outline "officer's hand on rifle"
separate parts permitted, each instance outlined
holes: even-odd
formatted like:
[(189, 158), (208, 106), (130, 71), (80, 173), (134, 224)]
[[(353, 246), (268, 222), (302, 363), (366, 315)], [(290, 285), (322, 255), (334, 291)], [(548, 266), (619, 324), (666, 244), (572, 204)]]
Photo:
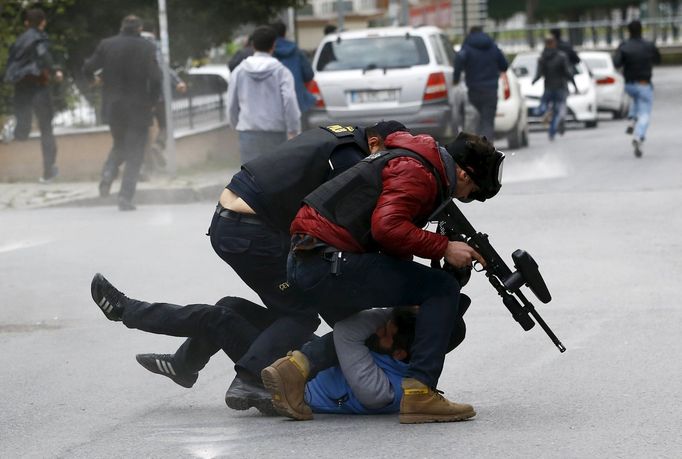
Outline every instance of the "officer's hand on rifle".
[(478, 261), (481, 265), (485, 267), (485, 261), (482, 256), (466, 243), (458, 241), (449, 241), (444, 256), (445, 260), (450, 264), (458, 268), (471, 267), (474, 260)]

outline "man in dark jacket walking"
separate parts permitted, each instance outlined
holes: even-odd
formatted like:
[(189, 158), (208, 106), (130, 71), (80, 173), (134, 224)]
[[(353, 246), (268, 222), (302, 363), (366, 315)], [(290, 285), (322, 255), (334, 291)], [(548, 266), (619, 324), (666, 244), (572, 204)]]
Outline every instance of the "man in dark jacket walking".
[(108, 196), (113, 181), (118, 174), (120, 166), (125, 163), (119, 196), (119, 209), (123, 211), (136, 209), (132, 202), (135, 192), (152, 118), (154, 106), (160, 97), (161, 73), (156, 58), (156, 47), (141, 36), (142, 22), (138, 17), (131, 15), (123, 18), (120, 34), (101, 41), (93, 55), (85, 61), (83, 70), (86, 75), (92, 77), (95, 71), (102, 69), (103, 89), (102, 113), (105, 121), (109, 124), (113, 141), (113, 146), (103, 168), (99, 190), (101, 196)]
[(280, 22), (276, 22), (271, 26), (275, 31), (277, 35), (273, 56), (279, 60), (282, 64), (290, 70), (294, 78), (296, 94), (300, 112), (303, 114), (309, 110), (315, 103), (315, 97), (306, 89), (305, 84), (313, 79), (314, 73), (310, 62), (294, 42), (286, 39), (286, 27), (284, 23)]
[(539, 58), (535, 77), (532, 82), (533, 84), (541, 78), (544, 78), (544, 91), (540, 105), (533, 113), (537, 116), (543, 116), (551, 106), (552, 116), (549, 128), (549, 140), (553, 141), (557, 132), (562, 130), (563, 123), (566, 111), (566, 100), (568, 96), (568, 84), (569, 80), (577, 88), (573, 76), (572, 67), (566, 54), (557, 48), (557, 40), (552, 36), (548, 36), (545, 40), (545, 48)]
[(475, 107), (479, 114), (479, 122), (475, 133), (485, 136), (490, 142), (494, 142), (494, 122), (497, 105), (497, 97), (498, 81), (500, 74), (508, 69), (508, 62), (503, 54), (492, 38), (483, 32), (481, 27), (476, 26), (472, 28), (455, 58), (454, 83), (459, 84), (462, 71), (464, 72), (468, 93), (468, 100)]
[(642, 38), (642, 24), (638, 21), (632, 21), (628, 26), (630, 38), (619, 46), (614, 57), (614, 65), (618, 68), (623, 67), (625, 82), (625, 90), (632, 99), (628, 117), (631, 123), (626, 130), (627, 134), (634, 134), (632, 142), (635, 156), (642, 157), (642, 145), (649, 125), (653, 99), (653, 86), (651, 82), (653, 64), (660, 64), (660, 54), (655, 44)]
[(36, 115), (41, 135), (41, 147), (43, 159), (43, 172), (40, 182), (49, 182), (57, 176), (58, 170), (55, 164), (57, 149), (52, 127), (53, 109), (49, 85), (51, 79), (59, 83), (63, 78), (62, 72), (55, 67), (50, 51), (50, 45), (47, 35), (44, 31), (47, 23), (45, 13), (39, 9), (29, 9), (25, 15), (26, 31), (21, 34), (10, 48), (4, 81), (14, 84), (14, 105), (16, 121), (14, 136), (17, 140), (26, 140), (30, 133), (32, 121), (32, 110)]

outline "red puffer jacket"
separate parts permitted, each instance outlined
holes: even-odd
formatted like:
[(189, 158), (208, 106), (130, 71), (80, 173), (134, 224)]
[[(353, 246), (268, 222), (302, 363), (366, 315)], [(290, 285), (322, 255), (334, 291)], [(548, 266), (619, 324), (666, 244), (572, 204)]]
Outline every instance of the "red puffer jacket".
[[(447, 237), (420, 229), (413, 223), (428, 217), (438, 203), (438, 184), (432, 173), (417, 160), (407, 157), (400, 157), (389, 161), (382, 171), (383, 188), (372, 216), (371, 223), (372, 236), (383, 252), (397, 257), (406, 258), (413, 256), (429, 259), (442, 257), (448, 242)], [(299, 233), (309, 234), (343, 251), (354, 252), (364, 252), (362, 246), (343, 228), (330, 222), (309, 206), (304, 205), (299, 211), (290, 228), (292, 234)], [(435, 166), (443, 183), (449, 183), (435, 140), (431, 137), (426, 135), (413, 136), (405, 132), (397, 132), (388, 136), (385, 141), (386, 148), (403, 148), (418, 153)]]

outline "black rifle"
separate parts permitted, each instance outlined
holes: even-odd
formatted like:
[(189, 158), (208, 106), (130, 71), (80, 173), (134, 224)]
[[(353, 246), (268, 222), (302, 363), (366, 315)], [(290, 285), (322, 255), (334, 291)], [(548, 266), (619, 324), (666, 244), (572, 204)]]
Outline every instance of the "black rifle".
[[(486, 266), (480, 270), (485, 272), (486, 276), (491, 284), (502, 298), (503, 302), (513, 317), (526, 332), (535, 326), (533, 318), (537, 321), (562, 354), (566, 349), (522, 292), (521, 288), (524, 284), (533, 292), (538, 299), (544, 303), (551, 301), (551, 295), (539, 271), (537, 263), (528, 253), (520, 249), (513, 252), (512, 257), (516, 269), (513, 273), (488, 241), (488, 235), (476, 231), (451, 199), (438, 208), (428, 220), (438, 222), (438, 233), (445, 235), (449, 240), (465, 242), (480, 254), (485, 261)], [(464, 277), (464, 284), (468, 279), (471, 268), (465, 268), (465, 273), (445, 262), (443, 268), (451, 272), (460, 279)]]

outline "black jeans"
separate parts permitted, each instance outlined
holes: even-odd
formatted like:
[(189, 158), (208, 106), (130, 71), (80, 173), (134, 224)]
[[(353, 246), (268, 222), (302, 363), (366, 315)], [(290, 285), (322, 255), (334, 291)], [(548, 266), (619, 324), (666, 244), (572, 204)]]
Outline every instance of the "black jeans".
[(120, 166), (125, 164), (119, 195), (120, 199), (131, 201), (135, 193), (141, 167), (143, 162), (145, 149), (148, 138), (149, 126), (130, 124), (122, 119), (110, 121), (110, 130), (113, 140), (112, 148), (102, 169), (102, 181), (110, 183), (118, 176)]
[(30, 133), (32, 125), (32, 112), (36, 115), (41, 135), (41, 146), (43, 161), (43, 177), (49, 177), (56, 160), (57, 148), (52, 128), (53, 110), (49, 86), (41, 86), (28, 83), (19, 83), (15, 85), (14, 100), (14, 105), (16, 124), (14, 135), (17, 140), (26, 140)]
[(497, 90), (480, 90), (468, 89), (468, 98), (471, 104), (475, 107), (479, 114), (479, 122), (475, 133), (484, 136), (493, 144), (495, 138), (494, 131), (494, 126), (497, 104)]
[[(209, 231), (211, 243), (218, 256), (231, 266), (243, 281), (258, 294), (266, 307), (271, 320), (258, 336), (253, 339), (248, 349), (237, 359), (233, 359), (237, 373), (247, 372), (250, 376), (260, 378), (261, 370), (291, 350), (298, 349), (309, 340), (319, 324), (317, 313), (306, 309), (303, 305), (299, 291), (287, 283), (286, 272), (286, 262), (289, 246), (289, 235), (276, 230), (263, 223), (247, 223), (240, 220), (221, 217), (214, 213)], [(206, 345), (201, 338), (195, 337), (185, 342), (175, 353), (176, 360), (181, 362), (188, 368), (201, 369), (217, 350)]]
[(192, 337), (181, 348), (186, 359), (176, 359), (176, 363), (190, 372), (197, 372), (203, 368), (213, 354), (222, 349), (233, 362), (241, 360), (264, 330), (281, 318), (267, 309), (242, 298), (224, 297), (214, 305), (194, 304), (183, 306), (166, 303), (151, 303), (133, 300), (125, 307), (122, 320), (127, 327), (158, 334), (182, 337)]
[(410, 261), (401, 260), (378, 253), (357, 254), (344, 252), (339, 274), (331, 274), (329, 261), (318, 251), (309, 251), (289, 254), (288, 267), (289, 281), (304, 292), (310, 304), (316, 305), (321, 315), (340, 320), (362, 309), (377, 307), (388, 307), (420, 305), (416, 323), (415, 340), (411, 350), (411, 359), (406, 376), (414, 378), (435, 389), (442, 370), (445, 354), (453, 345), (453, 340), (461, 342), (463, 330), (462, 310), (459, 309), (460, 289), (456, 280), (445, 272)]

